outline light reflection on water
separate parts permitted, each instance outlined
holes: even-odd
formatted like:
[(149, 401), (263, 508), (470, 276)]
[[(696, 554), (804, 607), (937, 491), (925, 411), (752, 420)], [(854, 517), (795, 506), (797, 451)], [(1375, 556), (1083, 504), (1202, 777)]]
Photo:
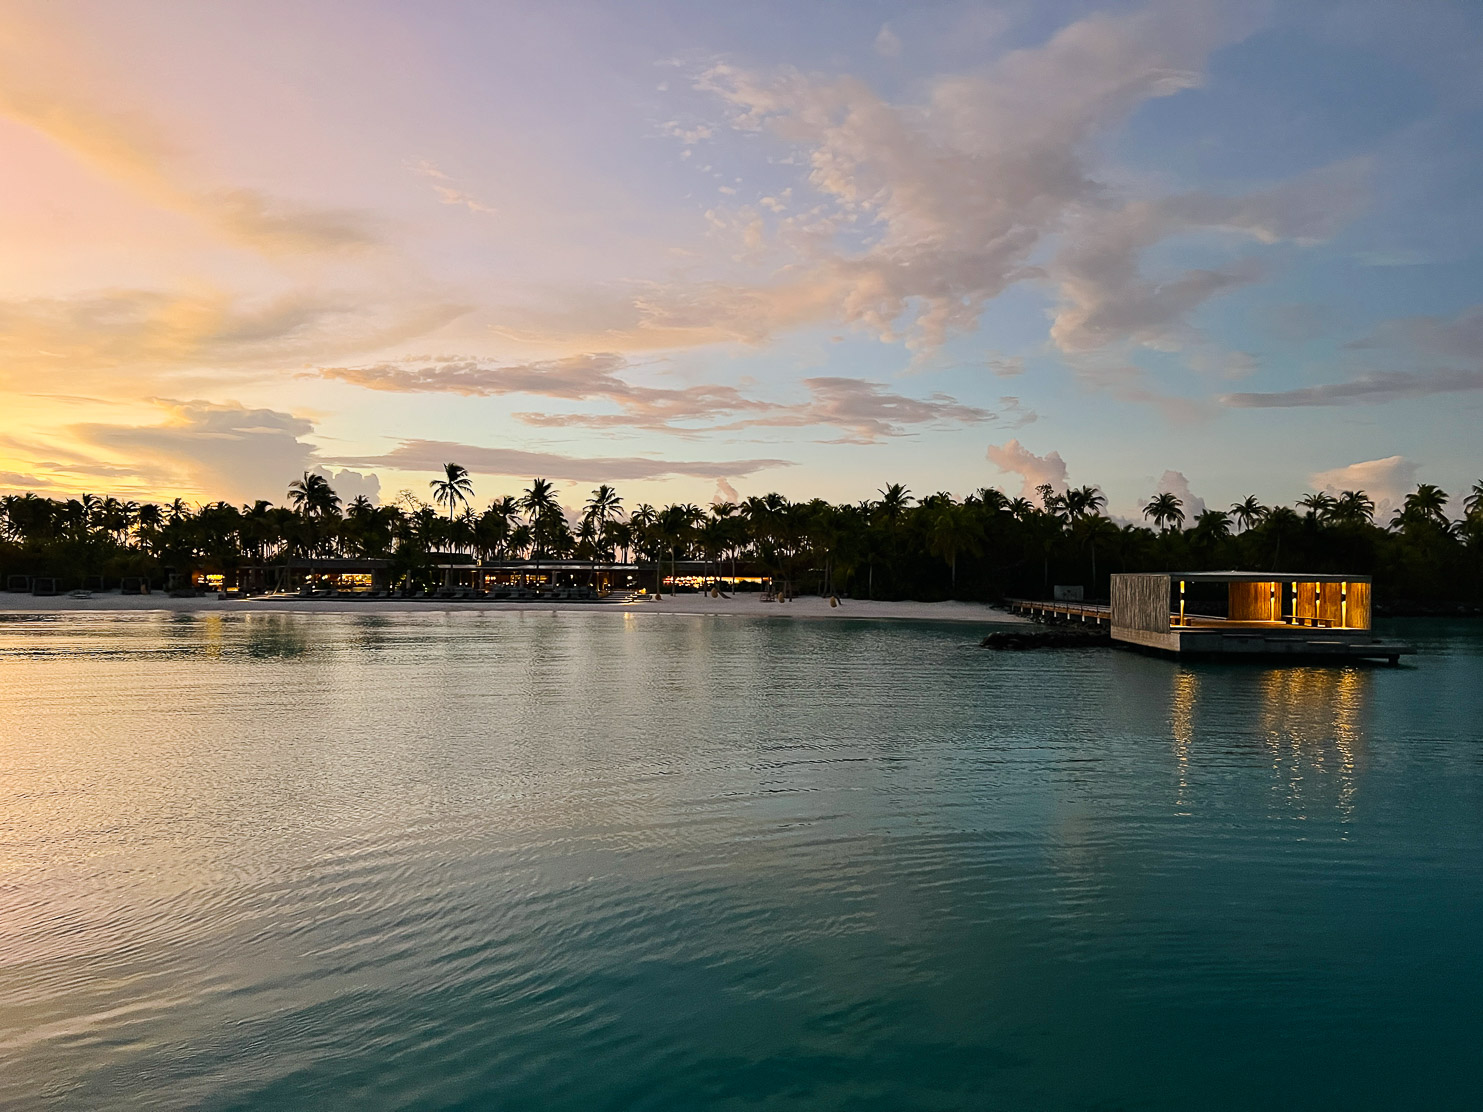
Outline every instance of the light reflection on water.
[(971, 627), (712, 619), (631, 613), (311, 615), (263, 614), (73, 616), (0, 624), (0, 1106), (49, 1108), (686, 1107), (1467, 1107), (1475, 1091), (1464, 1068), (1482, 1034), (1483, 924), (1483, 639), (1465, 623), (1412, 626), (1425, 652), (1405, 669), (1190, 666), (1119, 652), (984, 653)]

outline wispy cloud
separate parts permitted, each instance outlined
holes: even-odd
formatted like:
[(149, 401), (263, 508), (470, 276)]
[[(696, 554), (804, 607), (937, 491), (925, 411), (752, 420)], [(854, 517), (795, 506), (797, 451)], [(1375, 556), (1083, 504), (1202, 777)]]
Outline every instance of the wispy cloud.
[(385, 300), (362, 295), (297, 292), (265, 298), (244, 298), (215, 289), (201, 288), (183, 291), (113, 290), (70, 297), (0, 301), (0, 384), (35, 386), (37, 375), (54, 375), (71, 387), (89, 381), (119, 386), (118, 371), (132, 384), (184, 368), (209, 368), (215, 374), (247, 367), (280, 367), (284, 362), (299, 363), (337, 349), (346, 356), (407, 341), (434, 330), (466, 312), (467, 306), (416, 300)]
[[(629, 367), (623, 356), (606, 353), (512, 365), (490, 365), (473, 359), (415, 366), (387, 363), (363, 367), (321, 368), (320, 375), (368, 388), (404, 392), (443, 392), (481, 396), (524, 394), (571, 401), (602, 400), (616, 405), (617, 413), (516, 413), (517, 418), (536, 426), (645, 429), (681, 433), (772, 427), (825, 427), (841, 429), (847, 442), (863, 443), (904, 435), (913, 429), (994, 421), (995, 412), (964, 404), (941, 392), (919, 399), (892, 392), (879, 383), (843, 377), (810, 377), (800, 381), (810, 400), (789, 404), (749, 397), (733, 386), (711, 384), (669, 388), (636, 385), (618, 374)], [(1027, 415), (1016, 400), (1006, 406), (1012, 421), (1024, 422)]]
[(666, 460), (647, 457), (581, 457), (548, 452), (493, 448), (451, 442), (416, 439), (403, 441), (384, 455), (347, 458), (337, 461), (350, 467), (370, 467), (423, 472), (439, 471), (450, 460), (458, 462), (474, 473), (514, 477), (543, 476), (562, 480), (597, 481), (661, 479), (683, 477), (713, 480), (745, 476), (761, 470), (793, 466), (791, 461), (779, 459), (740, 459), (709, 461)]
[(97, 109), (58, 81), (25, 84), (16, 69), (0, 55), (0, 116), (39, 132), (99, 174), (126, 187), (152, 205), (189, 216), (241, 245), (267, 254), (333, 252), (376, 246), (383, 239), (377, 223), (369, 214), (348, 209), (319, 207), (289, 200), (258, 189), (189, 184), (174, 145), (138, 114), (125, 115)]
[(414, 173), (430, 180), (433, 191), (442, 204), (462, 207), (474, 213), (483, 214), (492, 214), (496, 212), (495, 208), (481, 201), (468, 192), (458, 187), (452, 177), (427, 160), (417, 160), (409, 164)]
[(1423, 372), (1378, 372), (1361, 376), (1348, 381), (1275, 392), (1249, 392), (1226, 394), (1219, 399), (1223, 405), (1238, 408), (1273, 408), (1375, 404), (1447, 394), (1483, 390), (1483, 369), (1458, 369)]

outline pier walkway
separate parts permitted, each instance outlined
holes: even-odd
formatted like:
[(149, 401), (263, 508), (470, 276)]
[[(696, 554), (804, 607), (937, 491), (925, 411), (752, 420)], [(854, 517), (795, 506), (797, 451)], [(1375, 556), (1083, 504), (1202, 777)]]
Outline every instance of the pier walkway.
[(1085, 602), (1054, 601), (1007, 598), (1005, 603), (1011, 611), (1031, 616), (1055, 616), (1078, 619), (1084, 622), (1111, 623), (1111, 605)]

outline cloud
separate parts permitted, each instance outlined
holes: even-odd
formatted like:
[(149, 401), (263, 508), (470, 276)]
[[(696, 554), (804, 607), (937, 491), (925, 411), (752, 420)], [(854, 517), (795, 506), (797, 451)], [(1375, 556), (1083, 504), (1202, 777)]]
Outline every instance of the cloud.
[(1239, 408), (1268, 408), (1373, 404), (1445, 394), (1483, 390), (1483, 368), (1424, 372), (1380, 372), (1364, 375), (1350, 381), (1277, 392), (1259, 393), (1234, 393), (1221, 396), (1222, 405)]
[(1058, 451), (1052, 451), (1043, 456), (1037, 456), (1021, 445), (1017, 439), (1012, 439), (1003, 445), (988, 445), (987, 458), (1002, 472), (1019, 474), (1023, 480), (1020, 497), (1029, 497), (1041, 485), (1048, 484), (1061, 492), (1067, 488), (1067, 466)]
[(1415, 487), (1419, 465), (1399, 454), (1383, 458), (1365, 461), (1314, 473), (1309, 480), (1313, 489), (1335, 495), (1350, 490), (1363, 490), (1376, 502), (1376, 518), (1385, 519), (1403, 502), (1405, 495)]
[(1399, 318), (1383, 323), (1371, 334), (1343, 345), (1352, 360), (1384, 359), (1387, 363), (1405, 363), (1409, 368), (1368, 371), (1344, 381), (1282, 391), (1226, 394), (1219, 399), (1223, 405), (1238, 408), (1273, 408), (1378, 404), (1440, 395), (1483, 391), (1483, 306), (1474, 305), (1451, 317), (1423, 316)]
[[(749, 145), (766, 154), (769, 176), (780, 167), (802, 167), (791, 199), (772, 188), (754, 202), (715, 206), (705, 213), (716, 242), (734, 264), (726, 278), (699, 279), (692, 273), (582, 297), (581, 303), (547, 311), (509, 307), (506, 315), (521, 335), (574, 348), (632, 353), (722, 343), (760, 344), (782, 332), (809, 325), (844, 323), (889, 342), (904, 341), (919, 359), (977, 324), (985, 304), (1016, 283), (1046, 279), (1044, 261), (1077, 222), (1092, 227), (1096, 216), (1117, 220), (1115, 191), (1097, 177), (1098, 142), (1147, 101), (1197, 86), (1210, 51), (1241, 37), (1251, 25), (1242, 5), (1158, 0), (1136, 11), (1094, 14), (1062, 29), (1044, 43), (1002, 54), (981, 70), (930, 78), (915, 101), (889, 102), (859, 78), (709, 64), (696, 71), (693, 85), (725, 114), (714, 126), (767, 140)], [(1210, 200), (1189, 196), (1156, 207), (1148, 232), (1258, 222), (1239, 198)], [(1209, 294), (1191, 277), (1181, 297), (1145, 292), (1166, 320)], [(1067, 256), (1062, 268), (1069, 276), (1077, 259)], [(1262, 230), (1288, 225), (1269, 220)]]
[(881, 438), (904, 435), (908, 426), (977, 423), (994, 419), (995, 415), (987, 410), (965, 405), (944, 394), (934, 394), (925, 399), (916, 399), (889, 392), (880, 384), (862, 380), (838, 377), (811, 377), (801, 381), (812, 397), (809, 402), (799, 406), (774, 406), (774, 412), (745, 419), (720, 428), (834, 426), (845, 431), (844, 442), (873, 443)]
[(429, 161), (425, 160), (417, 160), (409, 165), (415, 174), (431, 179), (432, 189), (442, 204), (462, 207), (478, 214), (494, 214), (495, 209), (455, 186), (451, 177)]
[(735, 487), (724, 478), (718, 478), (716, 482), (716, 490), (711, 500), (713, 504), (720, 503), (729, 503), (736, 504), (740, 503), (740, 497)]
[(478, 474), (525, 477), (542, 476), (560, 480), (609, 481), (690, 477), (712, 480), (752, 474), (757, 471), (793, 465), (791, 461), (776, 459), (751, 459), (708, 461), (661, 460), (644, 457), (574, 457), (553, 453), (482, 447), (448, 442), (406, 439), (385, 455), (351, 458), (337, 461), (351, 466), (427, 472), (440, 471), (447, 461), (456, 461)]
[(1191, 491), (1189, 481), (1182, 472), (1174, 470), (1166, 470), (1156, 484), (1154, 494), (1169, 493), (1174, 495), (1181, 501), (1186, 523), (1190, 523), (1207, 508), (1205, 501)]
[(1016, 356), (992, 356), (985, 361), (988, 368), (996, 377), (1016, 377), (1022, 375), (1025, 370), (1023, 358)]
[[(181, 368), (210, 367), (216, 372), (232, 368), (274, 366), (337, 352), (348, 355), (412, 339), (442, 326), (468, 310), (461, 305), (300, 292), (262, 299), (240, 298), (212, 288), (170, 293), (146, 290), (111, 290), (67, 298), (0, 299), (0, 383), (34, 387), (37, 375), (61, 375), (73, 386), (102, 372), (127, 371), (144, 377)], [(104, 380), (118, 385), (111, 372)]]
[(13, 477), (28, 489), (100, 489), (117, 494), (150, 497), (196, 496), (204, 500), (252, 501), (261, 498), (282, 503), (288, 484), (307, 472), (323, 475), (346, 503), (360, 494), (375, 502), (379, 500), (380, 478), (374, 474), (324, 466), (317, 447), (307, 439), (315, 432), (309, 419), (273, 409), (246, 407), (238, 404), (154, 399), (161, 419), (152, 424), (78, 423), (60, 430), (73, 447), (53, 441), (41, 446), (0, 435), (0, 449), (28, 459), (33, 474)]
[(874, 41), (874, 49), (880, 57), (893, 58), (900, 56), (902, 43), (900, 38), (887, 23), (882, 25)]
[[(842, 377), (812, 377), (801, 380), (810, 400), (790, 405), (748, 397), (735, 387), (711, 384), (677, 388), (644, 387), (630, 382), (618, 373), (630, 367), (623, 357), (608, 352), (511, 365), (490, 365), (477, 360), (456, 360), (414, 365), (383, 363), (365, 367), (330, 367), (319, 370), (322, 376), (373, 389), (409, 392), (448, 392), (472, 396), (535, 395), (570, 401), (603, 400), (618, 406), (619, 413), (515, 413), (526, 424), (547, 427), (625, 428), (687, 433), (766, 427), (833, 427), (841, 430), (846, 441), (864, 443), (907, 434), (912, 428), (995, 420), (995, 414), (940, 393), (918, 399), (895, 393), (878, 383)], [(1017, 421), (1025, 419), (1016, 400), (1011, 407)]]
[(35, 474), (0, 470), (0, 490), (11, 492), (42, 492), (56, 489), (57, 485), (54, 478)]
[(1483, 350), (1483, 305), (1474, 305), (1451, 317), (1419, 316), (1400, 318), (1383, 323), (1372, 336), (1346, 344), (1347, 350), (1395, 349), (1448, 359), (1464, 359), (1475, 363)]
[(105, 460), (143, 486), (172, 493), (199, 493), (211, 499), (228, 498), (246, 500), (266, 496), (280, 501), (290, 481), (317, 466), (316, 448), (302, 438), (314, 432), (309, 420), (276, 410), (244, 407), (233, 403), (163, 400), (157, 403), (165, 416), (159, 424), (140, 426), (98, 423), (73, 424), (67, 431), (81, 446), (103, 451)]
[(1282, 240), (1309, 242), (1331, 235), (1362, 204), (1367, 163), (1351, 161), (1266, 191), (1236, 197), (1191, 192), (1150, 201), (1135, 201), (1113, 208), (1089, 205), (1074, 215), (1063, 246), (1046, 270), (1060, 292), (1050, 338), (1067, 353), (1095, 350), (1126, 342), (1159, 348), (1175, 348), (1188, 340), (1187, 319), (1193, 310), (1216, 294), (1262, 279), (1265, 269), (1252, 258), (1239, 258), (1226, 264), (1159, 274), (1145, 274), (1140, 261), (1149, 248), (1176, 235), (1220, 233), (1268, 244)]
[(1036, 422), (1039, 418), (1038, 414), (1024, 406), (1019, 398), (1014, 396), (1001, 396), (999, 400), (1001, 407), (997, 417), (1006, 428), (1017, 429)]
[(136, 114), (126, 116), (96, 109), (63, 85), (64, 77), (52, 73), (44, 80), (25, 81), (16, 58), (0, 56), (0, 115), (40, 133), (101, 175), (124, 186), (152, 205), (193, 218), (241, 245), (267, 254), (334, 252), (377, 245), (382, 237), (373, 219), (363, 212), (305, 205), (255, 189), (189, 186), (177, 180), (181, 175), (176, 149), (153, 127)]
[(364, 496), (373, 504), (378, 504), (380, 499), (380, 478), (373, 473), (362, 473), (347, 469), (335, 471), (319, 466), (313, 470), (326, 479), (346, 505), (359, 496)]
[[(709, 68), (698, 84), (732, 108), (731, 127), (769, 134), (791, 146), (808, 168), (808, 183), (824, 203), (777, 226), (778, 244), (794, 246), (800, 258), (746, 300), (740, 287), (686, 292), (692, 316), (730, 320), (734, 331), (768, 335), (804, 307), (856, 324), (890, 341), (900, 332), (918, 350), (936, 349), (951, 332), (973, 328), (985, 303), (1014, 283), (1043, 274), (1031, 260), (1046, 242), (1073, 225), (1102, 242), (1063, 256), (1059, 268), (1069, 303), (1061, 332), (1068, 341), (1112, 331), (1117, 315), (1139, 316), (1135, 306), (1097, 311), (1104, 297), (1097, 270), (1188, 227), (1250, 228), (1254, 234), (1314, 226), (1316, 185), (1298, 197), (1217, 198), (1194, 195), (1120, 209), (1090, 166), (1092, 138), (1124, 120), (1141, 103), (1198, 85), (1208, 51), (1242, 33), (1242, 21), (1228, 16), (1228, 6), (1156, 3), (1129, 14), (1096, 14), (1066, 27), (1040, 46), (1010, 52), (977, 74), (940, 77), (930, 84), (925, 104), (889, 104), (856, 78), (818, 79), (792, 71), (758, 73), (723, 64)], [(1170, 290), (1163, 282), (1142, 287), (1142, 311), (1164, 325), (1238, 276), (1187, 276)], [(676, 293), (650, 296), (648, 323)], [(750, 313), (749, 328), (734, 324), (743, 310)], [(780, 288), (791, 292), (779, 302), (767, 295)]]

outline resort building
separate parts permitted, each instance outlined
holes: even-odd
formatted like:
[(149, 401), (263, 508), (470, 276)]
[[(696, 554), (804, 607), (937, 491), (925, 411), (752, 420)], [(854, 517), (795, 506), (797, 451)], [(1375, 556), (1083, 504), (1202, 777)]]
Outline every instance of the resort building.
[(1412, 651), (1404, 645), (1380, 640), (1371, 632), (1371, 583), (1368, 577), (1352, 575), (1231, 572), (1114, 574), (1111, 578), (1111, 604), (1107, 614), (1112, 639), (1141, 647), (1181, 655), (1243, 655), (1387, 659), (1394, 663), (1400, 655)]

